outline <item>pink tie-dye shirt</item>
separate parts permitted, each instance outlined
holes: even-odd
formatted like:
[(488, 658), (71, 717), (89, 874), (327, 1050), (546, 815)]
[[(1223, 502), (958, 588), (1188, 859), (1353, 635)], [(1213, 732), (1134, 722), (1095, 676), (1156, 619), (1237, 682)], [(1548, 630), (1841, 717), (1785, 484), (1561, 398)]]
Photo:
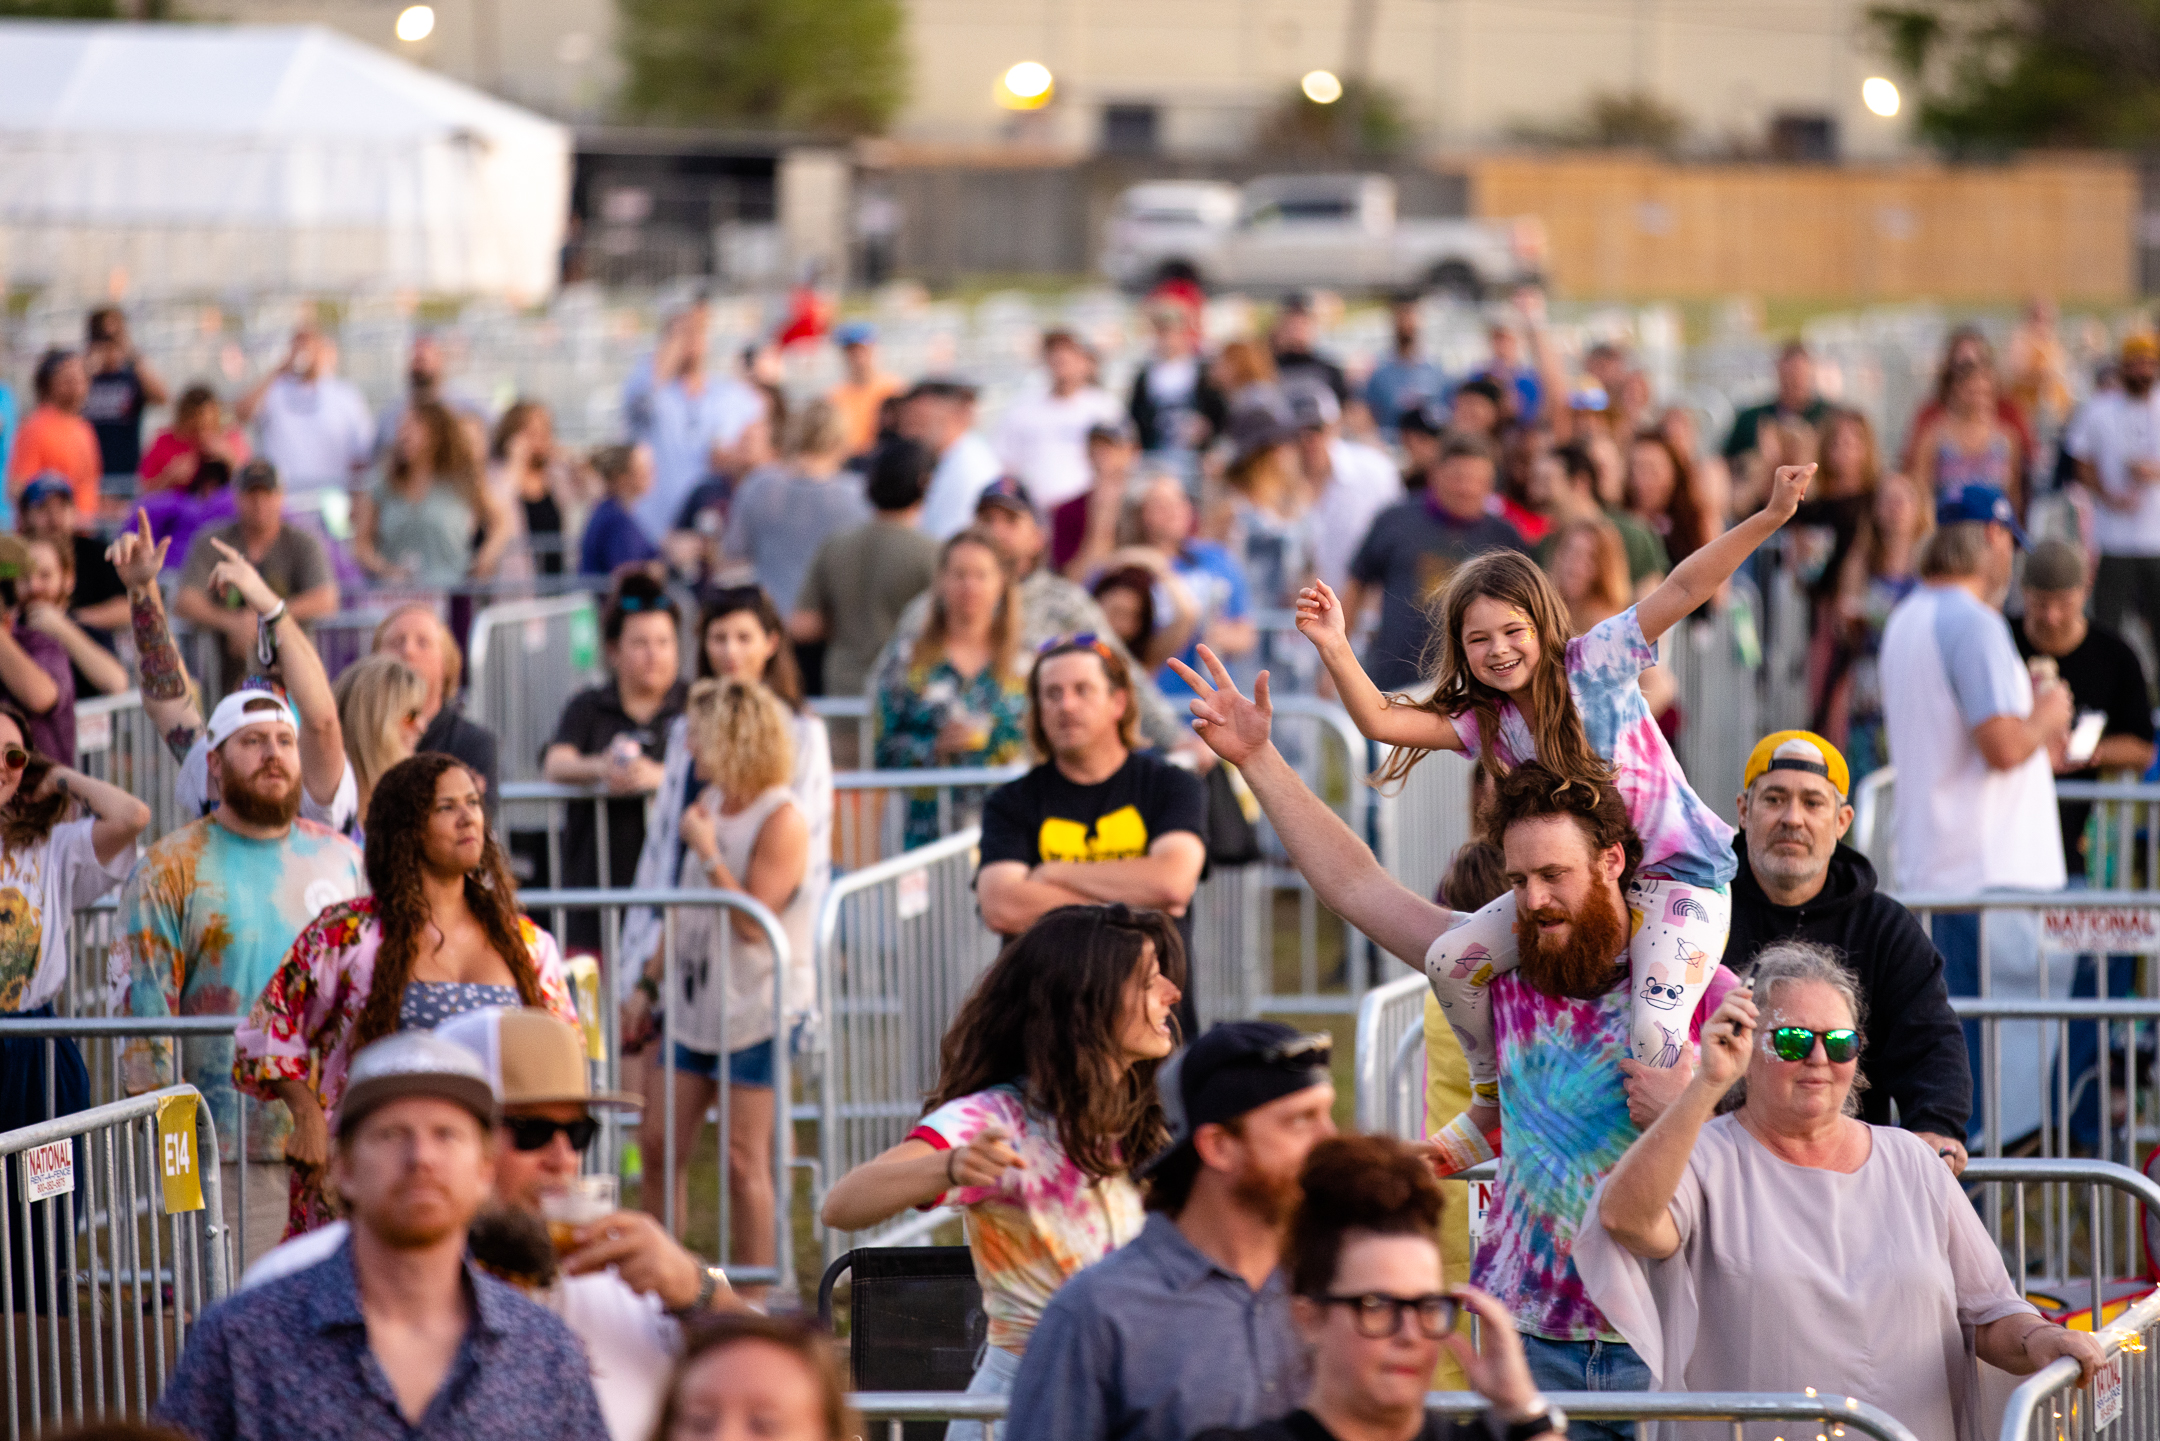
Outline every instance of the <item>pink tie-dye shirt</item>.
[[(1733, 830), (1696, 795), (1645, 701), (1637, 678), (1658, 660), (1656, 649), (1644, 636), (1633, 606), (1570, 641), (1565, 655), (1569, 682), (1591, 748), (1615, 767), (1615, 783), (1645, 848), (1640, 872), (1711, 888), (1727, 886), (1737, 872)], [(1499, 758), (1510, 768), (1536, 757), (1535, 741), (1520, 711), (1509, 701), (1500, 706)], [(1450, 718), (1468, 754), (1475, 758), (1480, 743), (1474, 711)]]
[(995, 1187), (960, 1187), (945, 1193), (944, 1203), (965, 1209), (968, 1239), (983, 1297), (990, 1344), (1019, 1354), (1052, 1295), (1076, 1271), (1131, 1241), (1141, 1230), (1145, 1215), (1138, 1189), (1127, 1174), (1093, 1180), (1068, 1159), (1059, 1142), (1055, 1122), (1027, 1108), (1017, 1085), (1008, 1083), (950, 1101), (923, 1119), (908, 1137), (944, 1150), (969, 1143), (993, 1124), (1003, 1128), (1023, 1164), (1004, 1173)]

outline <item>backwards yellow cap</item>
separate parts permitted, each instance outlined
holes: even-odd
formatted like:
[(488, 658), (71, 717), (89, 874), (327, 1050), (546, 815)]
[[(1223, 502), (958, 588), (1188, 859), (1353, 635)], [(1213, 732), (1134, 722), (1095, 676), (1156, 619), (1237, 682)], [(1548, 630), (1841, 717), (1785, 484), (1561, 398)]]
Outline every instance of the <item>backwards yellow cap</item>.
[(1763, 737), (1751, 751), (1744, 770), (1742, 787), (1745, 791), (1759, 777), (1771, 770), (1796, 770), (1825, 777), (1842, 797), (1850, 793), (1850, 776), (1848, 764), (1837, 748), (1820, 735), (1804, 730), (1782, 730)]

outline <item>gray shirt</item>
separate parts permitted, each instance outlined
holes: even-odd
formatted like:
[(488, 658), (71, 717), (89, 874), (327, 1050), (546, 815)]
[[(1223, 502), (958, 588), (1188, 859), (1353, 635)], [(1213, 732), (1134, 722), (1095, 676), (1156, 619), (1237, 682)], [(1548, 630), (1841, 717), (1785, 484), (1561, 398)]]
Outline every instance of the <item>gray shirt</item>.
[(871, 515), (859, 478), (845, 472), (819, 481), (774, 465), (749, 476), (733, 500), (721, 549), (725, 561), (748, 562), (760, 584), (784, 615), (795, 606), (813, 559), (826, 539), (862, 523)]
[(1006, 1441), (1181, 1441), (1211, 1427), (1241, 1428), (1283, 1415), (1302, 1399), (1308, 1378), (1304, 1352), (1292, 1326), (1286, 1277), (1278, 1270), (1258, 1292), (1199, 1251), (1166, 1215), (1152, 1213), (1135, 1241), (1076, 1274), (1054, 1296), (1030, 1337), (1013, 1390)]

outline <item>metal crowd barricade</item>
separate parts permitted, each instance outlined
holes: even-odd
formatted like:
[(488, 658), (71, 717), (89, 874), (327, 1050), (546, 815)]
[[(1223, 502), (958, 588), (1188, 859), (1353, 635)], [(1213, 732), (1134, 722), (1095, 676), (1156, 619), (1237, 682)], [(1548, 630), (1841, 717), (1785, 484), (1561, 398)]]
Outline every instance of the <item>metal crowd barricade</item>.
[(177, 1086), (0, 1135), (0, 1322), (4, 1320), (9, 1438), (102, 1417), (146, 1417), (183, 1350), (189, 1328), (231, 1285), (217, 1166), (197, 1164), (204, 1209), (165, 1214), (163, 1180), (190, 1144), (196, 1160), (218, 1155), (214, 1123), (198, 1096), (192, 1132), (161, 1138), (157, 1117), (162, 1101), (197, 1095), (192, 1087)]
[[(2160, 891), (2160, 846), (2153, 843), (2160, 834), (2160, 784), (2126, 781), (2056, 781), (2058, 800), (2092, 802), (2090, 817), (2082, 838), (2086, 848), (2086, 882), (2094, 889)], [(2066, 843), (2077, 846), (2081, 837), (2064, 836)]]
[[(1572, 1419), (1597, 1421), (1682, 1420), (1732, 1423), (1736, 1440), (1747, 1422), (1813, 1421), (1824, 1436), (1858, 1433), (1879, 1441), (1916, 1441), (1904, 1424), (1860, 1398), (1803, 1393), (1661, 1392), (1545, 1392), (1546, 1397)], [(1006, 1398), (977, 1396), (959, 1392), (860, 1392), (848, 1398), (857, 1415), (873, 1428), (882, 1422), (885, 1441), (901, 1441), (905, 1423), (965, 1420), (989, 1422), (1004, 1418), (1010, 1403)], [(1432, 1392), (1425, 1397), (1428, 1411), (1464, 1419), (1484, 1414), (1490, 1404), (1475, 1392)]]
[(152, 808), (152, 821), (144, 837), (146, 843), (161, 837), (190, 819), (179, 815), (173, 788), (180, 767), (144, 710), (139, 689), (77, 702), (77, 768), (90, 777), (108, 782), (143, 799)]
[[(1246, 877), (1244, 887), (1259, 886), (1260, 895), (1246, 898), (1251, 942), (1226, 962), (1225, 975), (1241, 966), (1258, 988), (1251, 1013), (1304, 1015), (1349, 1013), (1387, 963), (1355, 928), (1321, 906), (1302, 876), (1290, 864), (1270, 821), (1260, 820), (1264, 861), (1248, 869), (1262, 873), (1258, 882)], [(1273, 743), (1309, 787), (1384, 858), (1389, 856), (1382, 809), (1390, 804), (1366, 782), (1373, 763), (1373, 749), (1338, 704), (1311, 696), (1290, 694), (1274, 696)], [(1282, 972), (1294, 953), (1295, 976), (1286, 989)], [(1281, 933), (1292, 924), (1296, 927), (1294, 951)], [(1433, 757), (1444, 764), (1455, 757)]]
[(570, 594), (540, 599), (512, 601), (486, 607), (474, 617), (467, 641), (468, 701), (473, 718), (496, 736), (501, 780), (539, 780), (539, 754), (554, 730), (562, 706), (572, 694), (601, 680), (598, 610), (590, 594)]
[(1430, 992), (1426, 977), (1412, 973), (1368, 990), (1357, 1012), (1354, 1061), (1355, 1071), (1354, 1119), (1358, 1130), (1413, 1140), (1425, 1139), (1425, 1118), (1423, 1026), (1425, 996)]
[(1018, 763), (999, 767), (843, 770), (834, 773), (833, 863), (836, 871), (854, 870), (899, 855), (905, 848), (905, 833), (910, 807), (917, 802), (935, 805), (938, 836), (948, 836), (979, 821), (982, 802), (989, 790), (1025, 775), (1030, 767)]
[(1895, 767), (1886, 765), (1870, 773), (1855, 786), (1851, 799), (1855, 814), (1845, 842), (1867, 856), (1876, 871), (1880, 882), (1887, 885), (1895, 873), (1892, 840), (1892, 805), (1894, 797)]
[[(998, 953), (1000, 941), (982, 922), (971, 891), (981, 831), (974, 827), (839, 878), (827, 892), (817, 918), (816, 942), (820, 1011), (830, 1031), (817, 1079), (817, 1110), (820, 1127), (819, 1196), (840, 1176), (901, 1141), (921, 1115), (923, 1099), (936, 1084), (942, 1037), (965, 995)], [(825, 1233), (825, 1258), (829, 1262), (858, 1241), (895, 1243), (889, 1227), (874, 1233)]]
[(2090, 1385), (2079, 1385), (2079, 1364), (2062, 1357), (2023, 1380), (2008, 1398), (1999, 1435), (2001, 1441), (2094, 1441), (2106, 1429), (2125, 1422), (2114, 1434), (2127, 1439), (2160, 1436), (2160, 1293), (2137, 1302), (2102, 1330), (2099, 1338), (2107, 1358)]
[(1456, 753), (1434, 752), (1420, 761), (1396, 793), (1377, 797), (1378, 841), (1375, 849), (1388, 871), (1412, 891), (1427, 897), (1435, 896), (1456, 851), (1473, 836), (1472, 805), (1476, 763)]
[(848, 769), (867, 768), (873, 760), (871, 741), (871, 703), (865, 695), (811, 697), (807, 703), (811, 711), (826, 722), (836, 768)]
[[(649, 799), (651, 793), (613, 793), (601, 787), (562, 784), (543, 781), (505, 781), (500, 788), (502, 819), (498, 829), (503, 837), (539, 835), (544, 838), (543, 863), (531, 878), (537, 885), (558, 886), (564, 883), (562, 846), (570, 808), (591, 805), (594, 818), (598, 886), (608, 888), (619, 880), (612, 875), (609, 843), (610, 801)], [(632, 877), (619, 877), (620, 884), (629, 885)], [(557, 913), (556, 924), (559, 929), (561, 916)]]

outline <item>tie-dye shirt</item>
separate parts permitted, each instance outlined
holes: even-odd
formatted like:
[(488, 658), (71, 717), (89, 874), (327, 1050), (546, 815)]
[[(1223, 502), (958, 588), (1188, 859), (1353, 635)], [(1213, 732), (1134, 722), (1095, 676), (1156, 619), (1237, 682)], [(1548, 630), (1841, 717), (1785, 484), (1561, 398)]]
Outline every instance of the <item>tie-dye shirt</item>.
[[(1573, 1262), (1573, 1243), (1595, 1189), (1640, 1132), (1629, 1115), (1620, 1060), (1630, 1055), (1631, 989), (1624, 981), (1596, 1000), (1544, 996), (1513, 972), (1495, 977), (1489, 991), (1501, 1080), (1500, 1101), (1505, 1143), (1499, 1163), (1497, 1195), (1473, 1264), (1473, 1282), (1507, 1304), (1519, 1330), (1551, 1340), (1621, 1339), (1590, 1300)], [(1700, 1026), (1738, 981), (1730, 972), (1718, 967), (1690, 1024), (1690, 1040), (1699, 1039)]]
[(976, 1273), (983, 1292), (989, 1344), (1020, 1353), (1053, 1294), (1071, 1275), (1137, 1237), (1145, 1220), (1139, 1191), (1127, 1174), (1094, 1181), (1069, 1160), (1060, 1145), (1054, 1121), (1028, 1108), (1016, 1084), (1008, 1083), (950, 1101), (924, 1118), (909, 1135), (942, 1151), (968, 1143), (993, 1124), (1003, 1127), (1023, 1164), (1004, 1173), (995, 1187), (961, 1187), (945, 1193), (943, 1203), (963, 1208)]
[[(1566, 672), (1591, 748), (1615, 767), (1615, 783), (1644, 846), (1642, 873), (1712, 888), (1728, 885), (1737, 872), (1733, 830), (1696, 795), (1644, 699), (1637, 678), (1658, 660), (1656, 649), (1644, 636), (1633, 606), (1569, 642), (1566, 653)], [(1536, 757), (1535, 741), (1520, 711), (1509, 701), (1500, 707), (1500, 758), (1509, 768)], [(1474, 711), (1450, 718), (1469, 755), (1478, 755), (1479, 737)]]
[[(119, 938), (113, 948), (109, 970), (117, 1011), (139, 1016), (246, 1015), (305, 927), (325, 908), (366, 890), (361, 851), (344, 836), (306, 819), (295, 820), (285, 838), (265, 840), (240, 836), (211, 817), (188, 824), (152, 846), (121, 894)], [(243, 1104), (232, 1083), (233, 1043), (227, 1038), (184, 1040), (182, 1073), (210, 1105), (224, 1159), (233, 1160)], [(132, 1040), (124, 1052), (125, 1081), (131, 1094), (173, 1083), (168, 1040)], [(290, 1122), (282, 1102), (246, 1104), (248, 1157), (264, 1161), (278, 1159)]]

